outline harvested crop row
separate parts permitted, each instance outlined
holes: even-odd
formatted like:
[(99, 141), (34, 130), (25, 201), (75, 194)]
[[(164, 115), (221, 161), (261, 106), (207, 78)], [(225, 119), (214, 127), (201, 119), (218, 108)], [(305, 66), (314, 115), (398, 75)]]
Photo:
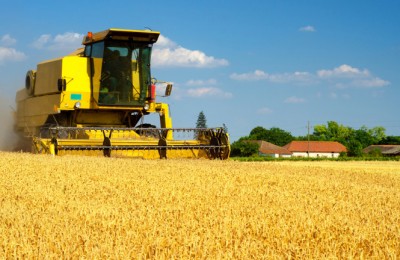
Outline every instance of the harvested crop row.
[(200, 258), (325, 257), (361, 257), (392, 258), (400, 256), (400, 162), (258, 162), (248, 163), (229, 161), (187, 160), (140, 160), (75, 156), (54, 157), (0, 152), (0, 258), (38, 258), (49, 257), (78, 258)]

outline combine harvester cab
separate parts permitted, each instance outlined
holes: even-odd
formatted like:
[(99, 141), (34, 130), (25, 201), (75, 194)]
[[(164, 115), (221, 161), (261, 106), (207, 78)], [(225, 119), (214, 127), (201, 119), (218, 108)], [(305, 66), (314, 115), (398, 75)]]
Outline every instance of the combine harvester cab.
[[(159, 37), (159, 32), (143, 30), (110, 29), (97, 33), (88, 33), (83, 40), (84, 47), (64, 57), (39, 63), (36, 70), (27, 71), (25, 88), (18, 91), (16, 97), (17, 108), (16, 115), (16, 130), (31, 141), (33, 152), (57, 155), (70, 154), (149, 158), (196, 158), (229, 159), (230, 147), (228, 134), (221, 128), (172, 128), (172, 121), (170, 117), (168, 104), (156, 102), (156, 83), (163, 83), (166, 87), (165, 96), (170, 96), (172, 84), (165, 82), (158, 82), (151, 77), (150, 63), (152, 47)], [(143, 123), (143, 118), (151, 113), (158, 113), (160, 117), (160, 128)]]

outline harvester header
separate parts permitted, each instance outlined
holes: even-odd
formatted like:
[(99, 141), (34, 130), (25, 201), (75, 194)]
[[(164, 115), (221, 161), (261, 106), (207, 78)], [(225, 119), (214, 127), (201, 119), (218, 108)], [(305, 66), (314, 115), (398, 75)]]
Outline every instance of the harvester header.
[[(25, 82), (25, 88), (18, 91), (16, 97), (17, 106), (15, 128), (32, 147), (32, 152), (58, 155), (65, 154), (77, 154), (150, 158), (212, 158), (228, 159), (230, 151), (229, 138), (222, 127), (202, 129), (184, 128), (177, 129), (173, 128), (168, 104), (156, 102), (156, 84), (164, 84), (165, 90), (163, 97), (171, 95), (172, 83), (165, 81), (159, 81), (151, 76), (151, 55), (153, 46), (161, 33), (148, 30), (132, 30), (111, 28), (97, 33), (88, 33), (83, 40), (84, 47), (66, 56), (39, 63), (36, 69), (27, 71)], [(148, 114), (159, 113), (160, 123), (158, 127), (144, 121)]]

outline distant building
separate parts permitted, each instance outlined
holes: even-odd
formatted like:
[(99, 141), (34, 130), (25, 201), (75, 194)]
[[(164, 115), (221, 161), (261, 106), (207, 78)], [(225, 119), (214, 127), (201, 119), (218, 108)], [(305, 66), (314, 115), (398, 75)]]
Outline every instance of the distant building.
[(371, 145), (363, 149), (363, 153), (367, 154), (374, 150), (378, 149), (381, 153), (382, 155), (387, 156), (400, 156), (400, 145)]
[(257, 143), (259, 146), (259, 155), (262, 156), (266, 156), (276, 158), (282, 157), (283, 158), (287, 158), (292, 156), (292, 154), (290, 151), (283, 147), (278, 146), (269, 142), (264, 141), (260, 140), (256, 140), (252, 141), (248, 141), (248, 142)]
[(320, 157), (335, 158), (339, 157), (340, 153), (348, 151), (345, 146), (338, 142), (332, 141), (293, 141), (283, 147), (290, 151), (294, 157)]

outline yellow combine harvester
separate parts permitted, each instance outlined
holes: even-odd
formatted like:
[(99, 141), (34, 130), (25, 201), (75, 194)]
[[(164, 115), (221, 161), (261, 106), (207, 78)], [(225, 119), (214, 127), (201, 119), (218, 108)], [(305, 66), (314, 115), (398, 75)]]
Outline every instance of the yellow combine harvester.
[[(110, 29), (97, 33), (88, 33), (83, 40), (84, 47), (64, 57), (39, 63), (36, 70), (27, 71), (25, 88), (17, 92), (16, 130), (33, 142), (33, 152), (57, 155), (68, 154), (77, 154), (151, 158), (211, 158), (228, 159), (230, 151), (229, 138), (223, 128), (209, 128), (205, 129), (193, 128), (172, 128), (172, 121), (170, 117), (168, 104), (156, 102), (156, 80), (151, 77), (150, 67), (152, 47), (159, 37), (159, 32), (143, 30)], [(143, 117), (151, 113), (158, 113), (160, 117), (160, 127), (156, 128), (152, 125), (143, 123)], [(166, 82), (165, 96), (169, 96), (173, 85)]]

